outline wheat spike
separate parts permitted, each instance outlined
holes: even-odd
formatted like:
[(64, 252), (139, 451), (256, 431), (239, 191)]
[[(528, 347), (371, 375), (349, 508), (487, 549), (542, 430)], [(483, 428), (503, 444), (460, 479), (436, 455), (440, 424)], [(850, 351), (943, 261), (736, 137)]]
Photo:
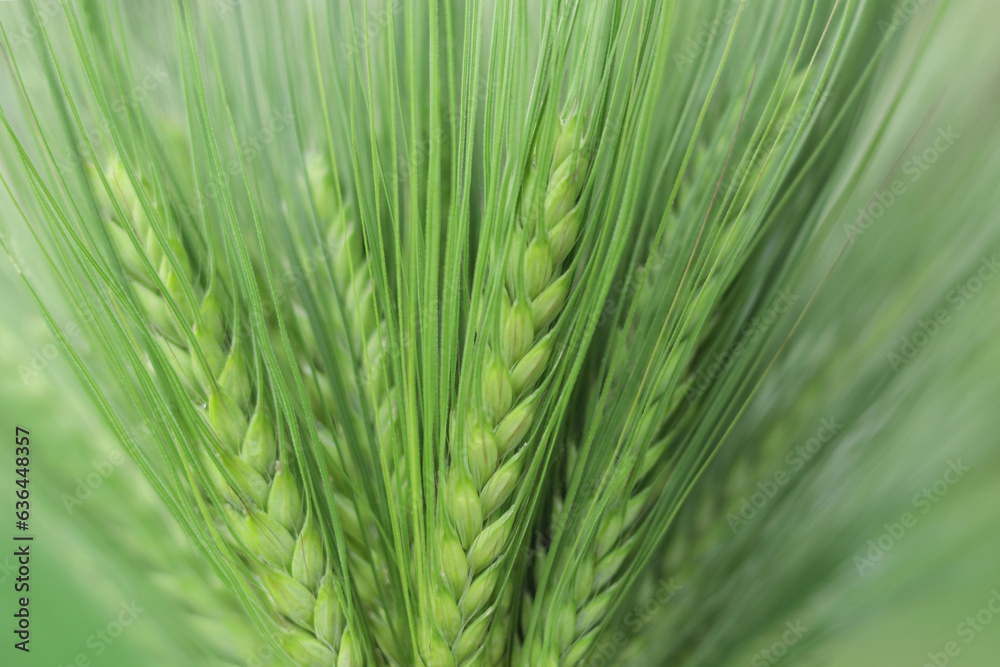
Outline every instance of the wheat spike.
[(553, 337), (546, 332), (561, 310), (567, 298), (571, 280), (570, 271), (563, 266), (579, 234), (585, 207), (580, 197), (588, 171), (589, 159), (577, 116), (561, 125), (549, 172), (540, 176), (536, 164), (528, 171), (521, 198), (521, 212), (514, 231), (506, 269), (498, 332), (489, 339), (476, 410), (467, 416), (470, 427), (462, 451), (453, 446), (455, 454), (440, 495), (439, 552), (442, 580), (435, 599), (436, 646), (428, 650), (429, 664), (464, 664), (482, 651), (491, 624), (499, 613), (494, 605), (499, 568), (494, 563), (508, 545), (517, 507), (507, 507), (510, 496), (517, 486), (530, 455), (523, 441), (535, 418), (538, 397), (529, 391), (543, 376), (552, 353)]
[[(300, 481), (286, 457), (291, 453), (279, 449), (273, 420), (262, 387), (255, 386), (253, 370), (238, 334), (240, 327), (226, 320), (221, 276), (211, 276), (208, 288), (201, 288), (193, 278), (193, 267), (179, 239), (171, 239), (169, 253), (162, 247), (144, 214), (135, 188), (148, 186), (132, 183), (121, 162), (116, 160), (107, 169), (107, 179), (127, 216), (123, 219), (116, 215), (113, 203), (103, 199), (104, 211), (110, 216), (109, 231), (137, 292), (144, 312), (165, 345), (182, 353), (167, 355), (177, 375), (194, 383), (192, 391), (208, 398), (203, 414), (222, 446), (217, 451), (201, 450), (203, 462), (223, 503), (210, 506), (237, 553), (242, 557), (280, 614), (299, 628), (286, 631), (281, 642), (290, 653), (309, 660), (301, 664), (331, 664), (337, 655), (336, 627), (316, 627), (317, 594), (328, 563), (325, 550), (304, 501)], [(198, 314), (189, 306), (179, 308), (185, 317), (179, 322), (167, 302), (185, 303), (181, 282), (186, 281), (201, 298)], [(155, 288), (156, 282), (142, 262), (143, 257), (158, 268), (158, 276), (168, 290), (166, 294)], [(189, 328), (207, 364), (202, 365), (182, 330)], [(143, 247), (136, 247), (132, 237), (145, 240)], [(95, 191), (100, 192), (104, 185), (95, 183)], [(257, 401), (251, 405), (252, 394), (257, 393)], [(207, 492), (210, 503), (217, 496)], [(318, 619), (327, 623), (329, 613)], [(182, 266), (180, 275), (173, 267)]]
[[(558, 610), (552, 609), (553, 600), (542, 600), (543, 616), (556, 616), (555, 625), (543, 624), (531, 647), (533, 664), (576, 665), (585, 659), (597, 638), (596, 628), (605, 616), (614, 596), (619, 593), (619, 573), (623, 571), (639, 541), (632, 532), (648, 504), (666, 453), (696, 411), (683, 400), (695, 379), (694, 353), (711, 334), (710, 317), (727, 284), (713, 267), (738, 265), (743, 255), (735, 238), (742, 233), (739, 216), (752, 193), (764, 158), (779, 137), (775, 126), (760, 140), (749, 164), (733, 182), (740, 184), (722, 205), (726, 214), (718, 233), (710, 238), (710, 245), (698, 262), (709, 271), (694, 271), (690, 300), (667, 365), (645, 411), (647, 418), (637, 425), (638, 461), (621, 460), (615, 466), (636, 471), (631, 487), (625, 477), (615, 478), (609, 491), (611, 510), (601, 517), (595, 539), (575, 574), (570, 593)], [(692, 196), (690, 180), (685, 179), (674, 211), (669, 212), (664, 241), (670, 243), (679, 231), (680, 212)], [(648, 266), (642, 273), (647, 279), (637, 295), (639, 313), (657, 303), (655, 292), (656, 274), (661, 267)], [(721, 154), (710, 155), (703, 145), (698, 145), (691, 170), (695, 176), (705, 173), (707, 166), (721, 164)], [(790, 86), (790, 91), (780, 103), (776, 124), (789, 112), (791, 97), (798, 87)], [(736, 115), (732, 112), (723, 132), (734, 132)], [(543, 552), (535, 566), (539, 572), (545, 563)], [(561, 571), (554, 576), (557, 582), (570, 575)], [(668, 256), (666, 249), (661, 248), (653, 257)], [(555, 637), (546, 636), (546, 630), (555, 627)], [(630, 332), (620, 331), (616, 334), (627, 340)], [(573, 477), (572, 464), (567, 470), (567, 481)], [(558, 502), (553, 524), (560, 520)], [(725, 144), (716, 141), (717, 151), (725, 149)]]

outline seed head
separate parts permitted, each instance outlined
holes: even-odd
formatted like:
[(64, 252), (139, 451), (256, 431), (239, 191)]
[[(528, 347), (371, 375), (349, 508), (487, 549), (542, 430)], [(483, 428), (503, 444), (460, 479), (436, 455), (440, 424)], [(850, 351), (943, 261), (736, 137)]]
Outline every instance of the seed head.
[(584, 209), (584, 205), (580, 202), (567, 214), (553, 224), (548, 233), (549, 247), (552, 263), (557, 266), (565, 260), (576, 241), (582, 224)]
[(360, 667), (361, 663), (359, 658), (356, 654), (353, 637), (349, 629), (345, 631), (341, 642), (340, 651), (338, 655), (336, 667)]
[[(268, 485), (265, 479), (248, 464), (238, 457), (224, 451), (219, 453), (222, 469), (228, 474), (228, 478), (209, 460), (207, 466), (216, 488), (229, 502), (235, 505), (241, 505), (248, 499), (258, 507), (262, 507), (268, 492)], [(232, 479), (232, 485), (228, 480)]]
[(224, 447), (231, 452), (237, 452), (246, 433), (247, 427), (247, 420), (240, 406), (227, 394), (222, 393), (220, 389), (214, 387), (209, 395), (208, 410), (209, 421)]
[(525, 288), (529, 298), (534, 299), (550, 281), (554, 268), (548, 240), (544, 237), (536, 236), (529, 245), (524, 256), (524, 274)]
[(247, 363), (243, 350), (243, 345), (237, 344), (230, 354), (218, 378), (218, 386), (222, 393), (242, 412), (248, 403), (251, 392), (251, 386)]
[(265, 512), (257, 512), (249, 515), (247, 523), (250, 542), (249, 546), (261, 557), (267, 562), (286, 570), (290, 563), (295, 544), (295, 540), (284, 526)]
[(555, 332), (552, 331), (534, 345), (514, 366), (511, 371), (511, 383), (515, 395), (519, 395), (527, 388), (534, 384), (541, 376), (551, 357)]
[(450, 588), (454, 597), (458, 599), (465, 587), (469, 576), (469, 570), (466, 560), (466, 552), (456, 537), (451, 535), (447, 535), (441, 538), (442, 549), (441, 556), (441, 562), (442, 574), (444, 581)]

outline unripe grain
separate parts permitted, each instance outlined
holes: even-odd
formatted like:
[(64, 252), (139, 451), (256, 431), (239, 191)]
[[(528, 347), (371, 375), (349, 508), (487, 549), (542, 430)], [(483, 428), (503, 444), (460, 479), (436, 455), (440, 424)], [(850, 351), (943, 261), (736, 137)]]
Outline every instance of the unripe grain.
[(452, 494), (454, 505), (453, 515), (455, 523), (455, 527), (463, 547), (468, 548), (474, 537), (479, 534), (482, 527), (482, 520), (483, 514), (478, 493), (470, 480), (465, 475), (458, 475), (454, 483)]
[(509, 373), (503, 361), (496, 355), (488, 362), (483, 379), (483, 394), (484, 406), (487, 416), (495, 423), (506, 415), (513, 401), (513, 390)]
[(457, 605), (452, 595), (443, 590), (439, 589), (435, 594), (435, 616), (438, 627), (446, 641), (450, 644), (455, 641), (461, 628), (461, 624), (462, 618)]
[(328, 667), (334, 663), (336, 656), (327, 646), (306, 634), (301, 632), (297, 632), (285, 636), (282, 641), (282, 646), (300, 667)]
[(496, 440), (492, 430), (480, 425), (472, 427), (472, 432), (469, 438), (469, 445), (467, 451), (471, 475), (476, 486), (481, 489), (496, 468), (499, 455)]
[(317, 636), (322, 640), (336, 648), (344, 631), (344, 618), (334, 590), (332, 574), (327, 573), (320, 582), (317, 593), (314, 615), (314, 623)]
[(527, 450), (523, 449), (508, 460), (488, 481), (480, 494), (483, 513), (488, 516), (506, 500), (516, 487), (517, 482), (521, 474)]
[(292, 558), (292, 576), (312, 590), (316, 590), (325, 568), (322, 538), (311, 521), (301, 532), (296, 542)]
[(265, 409), (259, 400), (258, 404), (250, 421), (242, 445), (241, 456), (246, 461), (256, 470), (262, 474), (268, 473), (274, 464), (277, 453), (277, 444), (274, 438), (270, 421)]
[(271, 517), (291, 532), (297, 532), (301, 524), (302, 510), (302, 497), (297, 483), (292, 474), (285, 470), (280, 462), (272, 481), (267, 501), (267, 509)]
[(265, 589), (271, 597), (277, 609), (290, 619), (304, 626), (311, 627), (316, 603), (315, 598), (309, 590), (298, 581), (281, 570), (264, 567), (261, 573), (261, 579)]
[(494, 593), (499, 576), (498, 569), (494, 567), (476, 576), (468, 586), (459, 604), (460, 610), (465, 618), (471, 617), (478, 611), (488, 606)]
[(509, 538), (513, 525), (514, 512), (515, 508), (511, 508), (505, 515), (489, 524), (478, 535), (468, 549), (468, 561), (473, 572), (479, 572), (493, 562), (497, 557)]
[(460, 663), (465, 661), (472, 657), (474, 653), (482, 648), (491, 619), (488, 615), (483, 615), (467, 626), (455, 642), (454, 647), (454, 653), (455, 657)]

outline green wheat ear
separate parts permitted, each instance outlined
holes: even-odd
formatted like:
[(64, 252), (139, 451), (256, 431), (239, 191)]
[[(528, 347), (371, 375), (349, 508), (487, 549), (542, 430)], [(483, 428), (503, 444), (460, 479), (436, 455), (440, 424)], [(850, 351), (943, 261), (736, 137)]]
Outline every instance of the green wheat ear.
[[(346, 533), (349, 557), (355, 565), (360, 599), (376, 628), (384, 629), (400, 622), (398, 605), (381, 581), (391, 558), (379, 541), (372, 545), (371, 536), (377, 533), (374, 514), (356, 496), (358, 465), (344, 441), (334, 415), (330, 374), (335, 372), (350, 394), (374, 398), (374, 415), (385, 416), (395, 412), (383, 353), (382, 324), (375, 319), (371, 280), (365, 257), (360, 231), (350, 220), (348, 212), (336, 203), (332, 171), (326, 158), (318, 153), (311, 153), (306, 160), (306, 182), (315, 207), (327, 251), (334, 294), (329, 299), (334, 326), (325, 333), (332, 334), (333, 344), (341, 349), (345, 368), (326, 369), (316, 353), (320, 345), (315, 322), (310, 320), (303, 306), (293, 297), (291, 303), (298, 331), (303, 339), (305, 351), (298, 360), (310, 397), (310, 405), (320, 438), (333, 462), (334, 504)], [(400, 650), (390, 633), (375, 631), (376, 639), (384, 652), (398, 660)], [(383, 421), (382, 440), (386, 439), (389, 425)]]
[[(370, 400), (375, 404), (368, 409), (379, 415), (392, 414), (395, 410), (391, 400), (392, 388), (384, 350), (387, 344), (384, 335), (385, 324), (378, 319), (374, 303), (371, 276), (364, 250), (361, 231), (346, 206), (338, 206), (334, 193), (333, 172), (325, 155), (313, 152), (306, 159), (306, 179), (309, 193), (313, 200), (325, 249), (325, 263), (329, 265), (331, 282), (329, 286), (318, 281), (317, 289), (324, 292), (330, 286), (329, 306), (331, 326), (325, 332), (343, 353), (346, 369), (332, 369), (339, 374), (339, 381), (347, 384), (349, 390)], [(305, 350), (312, 354), (314, 358), (302, 360), (301, 368), (316, 380), (313, 398), (317, 419), (327, 419), (322, 413), (329, 409), (330, 401), (323, 399), (331, 392), (322, 360), (315, 355), (320, 346), (316, 329), (319, 323), (311, 321), (304, 307), (293, 298), (292, 307), (298, 330), (302, 336)]]
[(427, 660), (431, 664), (463, 664), (483, 649), (491, 623), (506, 624), (494, 606), (499, 569), (495, 562), (508, 546), (517, 509), (508, 502), (518, 485), (531, 454), (523, 442), (535, 418), (539, 397), (529, 390), (543, 377), (553, 350), (553, 336), (546, 332), (566, 302), (572, 275), (563, 267), (579, 233), (585, 205), (580, 196), (588, 171), (589, 159), (576, 117), (561, 125), (549, 172), (541, 176), (533, 163), (527, 174), (521, 199), (522, 207), (509, 252), (505, 285), (500, 304), (499, 330), (487, 338), (486, 362), (475, 409), (466, 416), (469, 432), (461, 447), (454, 445), (451, 467), (442, 473), (445, 484), (439, 500), (441, 518), (438, 537), (441, 578), (433, 603), (438, 643)]
[[(758, 141), (747, 149), (749, 165), (738, 178), (725, 179), (738, 185), (723, 204), (725, 214), (718, 224), (719, 231), (708, 236), (709, 248), (698, 258), (705, 271), (695, 271), (686, 290), (691, 296), (667, 363), (645, 411), (646, 417), (635, 426), (638, 457), (624, 457), (618, 465), (629, 473), (615, 476), (607, 492), (610, 510), (599, 519), (595, 539), (580, 564), (571, 572), (561, 562), (554, 576), (556, 582), (566, 582), (568, 592), (558, 609), (550, 596), (540, 600), (540, 617), (555, 620), (542, 626), (530, 649), (531, 663), (574, 666), (585, 661), (599, 636), (600, 628), (615, 598), (622, 595), (621, 575), (642, 544), (635, 524), (648, 512), (652, 493), (669, 467), (665, 458), (681, 431), (689, 427), (697, 409), (683, 401), (696, 375), (695, 352), (711, 335), (710, 320), (730, 282), (737, 277), (730, 269), (726, 274), (716, 267), (738, 267), (747, 253), (738, 240), (749, 235), (750, 222), (742, 216), (759, 182), (769, 181), (763, 170), (777, 166), (767, 160), (780, 138), (779, 129), (787, 118), (794, 116), (793, 100), (799, 86), (790, 84), (778, 104), (773, 121)], [(665, 267), (653, 266), (641, 270), (646, 279), (636, 296), (639, 320), (649, 316), (660, 303), (656, 293)], [(668, 213), (664, 244), (677, 242), (681, 216), (693, 195), (691, 177), (685, 178), (674, 210)], [(699, 144), (688, 173), (702, 177), (723, 163), (725, 143), (716, 140), (714, 156)], [(736, 108), (719, 130), (720, 139), (736, 132)], [(546, 554), (541, 550), (535, 566), (536, 575), (544, 568)], [(561, 503), (557, 501), (551, 525), (560, 523)], [(621, 330), (616, 334), (621, 341), (632, 341), (632, 332)], [(522, 630), (527, 634), (531, 614), (522, 614)], [(664, 247), (653, 258), (672, 255)], [(566, 479), (574, 478), (573, 464), (567, 468)], [(523, 602), (530, 609), (533, 602), (529, 594)], [(575, 451), (570, 451), (570, 461), (578, 462)], [(792, 81), (803, 82), (804, 72)], [(709, 179), (707, 188), (716, 185)]]
[[(129, 273), (143, 311), (172, 353), (163, 355), (177, 377), (194, 383), (193, 392), (207, 399), (207, 404), (195, 403), (214, 437), (195, 449), (211, 483), (204, 491), (215, 521), (280, 614), (301, 630), (287, 632), (282, 642), (291, 655), (310, 656), (309, 664), (331, 664), (338, 654), (346, 655), (338, 636), (342, 625), (330, 611), (330, 592), (320, 589), (329, 561), (315, 523), (314, 511), (307, 506), (298, 473), (286, 459), (292, 452), (279, 444), (281, 436), (270, 410), (264, 387), (258, 384), (241, 321), (228, 321), (227, 294), (219, 275), (212, 276), (207, 287), (192, 281), (194, 262), (184, 254), (183, 244), (173, 242), (164, 249), (136, 193), (136, 186), (117, 160), (108, 167), (106, 180), (97, 179), (92, 185), (99, 194), (107, 182), (115, 188), (109, 197), (98, 197), (114, 226), (131, 229), (131, 235), (111, 231), (112, 240)], [(176, 294), (184, 295), (190, 291), (201, 298), (199, 309), (176, 308)], [(322, 614), (316, 613), (323, 599)], [(173, 270), (183, 266), (183, 274)], [(155, 275), (148, 269), (158, 267)]]

